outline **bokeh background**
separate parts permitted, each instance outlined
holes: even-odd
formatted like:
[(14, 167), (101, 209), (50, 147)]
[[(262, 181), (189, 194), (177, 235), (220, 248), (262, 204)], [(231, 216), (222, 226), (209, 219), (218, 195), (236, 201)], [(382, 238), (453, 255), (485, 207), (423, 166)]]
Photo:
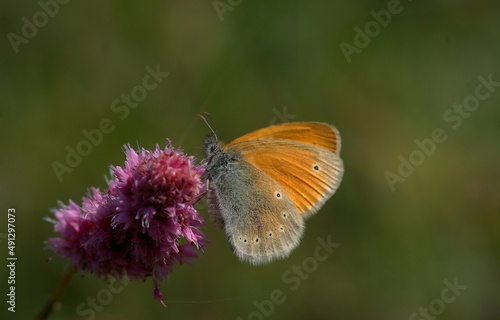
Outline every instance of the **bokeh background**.
[[(212, 242), (194, 265), (180, 265), (161, 286), (168, 304), (167, 310), (152, 298), (152, 282), (130, 284), (104, 304), (108, 284), (92, 275), (73, 278), (53, 319), (426, 319), (412, 314), (431, 305), (430, 316), (439, 319), (500, 319), (500, 87), (496, 86), (455, 131), (442, 117), (454, 105), (474, 95), (481, 76), (500, 82), (500, 3), (496, 1), (400, 1), (401, 11), (369, 39), (370, 43), (347, 60), (340, 47), (342, 42), (354, 45), (355, 29), (375, 20), (370, 11), (388, 10), (388, 1), (234, 1), (220, 0), (219, 7), (230, 7), (220, 15), (211, 1), (150, 1), (139, 3), (116, 1), (73, 1), (59, 5), (59, 11), (44, 24), (15, 51), (8, 38), (11, 32), (21, 36), (25, 17), (29, 21), (43, 8), (35, 1), (0, 1), (0, 123), (1, 283), (3, 302), (7, 291), (6, 209), (16, 208), (17, 302), (15, 315), (7, 311), (7, 303), (1, 302), (0, 319), (32, 319), (58, 283), (68, 263), (43, 248), (45, 239), (55, 236), (51, 224), (43, 220), (59, 200), (79, 202), (89, 186), (104, 187), (109, 165), (124, 163), (123, 144), (152, 148), (168, 139), (191, 154), (203, 158), (200, 146), (209, 129), (194, 114), (209, 110), (222, 140), (229, 141), (252, 130), (285, 121), (323, 121), (336, 125), (342, 135), (345, 173), (341, 187), (320, 212), (308, 221), (302, 244), (287, 258), (259, 268), (238, 261), (228, 248), (223, 233), (208, 221), (203, 229)], [(82, 130), (96, 129), (103, 118), (109, 118), (116, 127), (60, 182), (51, 166), (54, 161), (65, 163), (66, 145), (75, 148), (84, 138)], [(390, 188), (384, 173), (398, 173), (399, 155), (406, 159), (417, 147), (414, 141), (430, 138), (434, 128), (441, 128), (447, 136), (411, 175)], [(170, 74), (122, 119), (110, 108), (113, 101), (142, 83), (148, 65)], [(294, 292), (281, 276), (314, 255), (318, 237), (340, 243), (340, 247), (302, 280)], [(269, 299), (275, 289), (281, 290), (287, 299), (268, 314), (261, 313), (253, 303)], [(453, 301), (441, 302), (446, 280), (464, 285), (457, 295), (447, 292)], [(86, 305), (88, 298), (97, 300), (98, 309)], [(83, 303), (82, 310), (97, 310), (81, 314), (76, 310)]]

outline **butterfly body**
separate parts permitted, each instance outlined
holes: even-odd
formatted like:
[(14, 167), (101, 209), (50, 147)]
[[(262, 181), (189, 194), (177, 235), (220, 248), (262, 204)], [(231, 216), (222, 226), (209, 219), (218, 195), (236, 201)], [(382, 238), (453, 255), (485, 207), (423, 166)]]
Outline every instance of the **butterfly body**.
[(255, 131), (239, 138), (226, 145), (219, 143), (215, 137), (208, 137), (205, 142), (205, 151), (207, 155), (204, 178), (208, 183), (208, 210), (212, 221), (225, 230), (230, 245), (239, 258), (254, 264), (266, 263), (278, 258), (285, 258), (299, 243), (304, 231), (304, 220), (317, 211), (336, 190), (342, 177), (343, 165), (338, 153), (340, 149), (340, 137), (335, 128), (327, 124), (310, 122), (277, 125)]

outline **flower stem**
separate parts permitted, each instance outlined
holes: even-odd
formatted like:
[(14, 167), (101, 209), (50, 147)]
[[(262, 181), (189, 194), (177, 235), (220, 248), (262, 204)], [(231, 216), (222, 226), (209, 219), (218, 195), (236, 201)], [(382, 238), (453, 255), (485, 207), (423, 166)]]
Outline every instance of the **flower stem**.
[(38, 320), (43, 320), (47, 319), (55, 308), (55, 306), (58, 302), (64, 290), (68, 285), (72, 275), (76, 272), (71, 266), (65, 273), (58, 286), (54, 291), (50, 299), (46, 303), (42, 310), (38, 314), (36, 318)]

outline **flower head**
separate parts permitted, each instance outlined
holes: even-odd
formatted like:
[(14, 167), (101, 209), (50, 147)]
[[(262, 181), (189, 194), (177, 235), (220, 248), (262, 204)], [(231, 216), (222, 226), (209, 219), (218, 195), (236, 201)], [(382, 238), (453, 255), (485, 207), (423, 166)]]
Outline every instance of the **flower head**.
[(171, 272), (174, 264), (192, 261), (197, 255), (196, 249), (202, 248), (207, 241), (199, 228), (204, 220), (194, 207), (194, 203), (206, 189), (201, 179), (204, 168), (194, 164), (194, 159), (174, 149), (167, 143), (167, 147), (162, 150), (158, 145), (155, 150), (133, 150), (129, 145), (125, 146), (126, 159), (124, 167), (111, 167), (112, 179), (108, 182), (109, 187), (105, 192), (90, 187), (81, 207), (70, 200), (69, 204), (59, 203), (59, 207), (53, 210), (56, 218), (54, 229), (61, 237), (48, 239), (49, 248), (64, 258), (70, 258), (75, 269), (103, 276), (127, 276), (132, 279), (142, 279), (151, 276), (155, 285), (154, 292), (155, 298), (164, 301), (158, 287), (159, 282)]

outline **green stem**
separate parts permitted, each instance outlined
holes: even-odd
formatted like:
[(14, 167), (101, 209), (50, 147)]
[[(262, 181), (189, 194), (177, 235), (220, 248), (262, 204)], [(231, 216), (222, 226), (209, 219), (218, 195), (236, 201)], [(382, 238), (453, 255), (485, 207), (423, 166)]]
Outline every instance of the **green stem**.
[(70, 267), (66, 272), (57, 288), (54, 291), (50, 299), (46, 303), (42, 310), (38, 314), (36, 318), (38, 320), (44, 320), (48, 318), (54, 309), (55, 306), (59, 300), (64, 290), (68, 285), (72, 275), (75, 273), (74, 269)]

